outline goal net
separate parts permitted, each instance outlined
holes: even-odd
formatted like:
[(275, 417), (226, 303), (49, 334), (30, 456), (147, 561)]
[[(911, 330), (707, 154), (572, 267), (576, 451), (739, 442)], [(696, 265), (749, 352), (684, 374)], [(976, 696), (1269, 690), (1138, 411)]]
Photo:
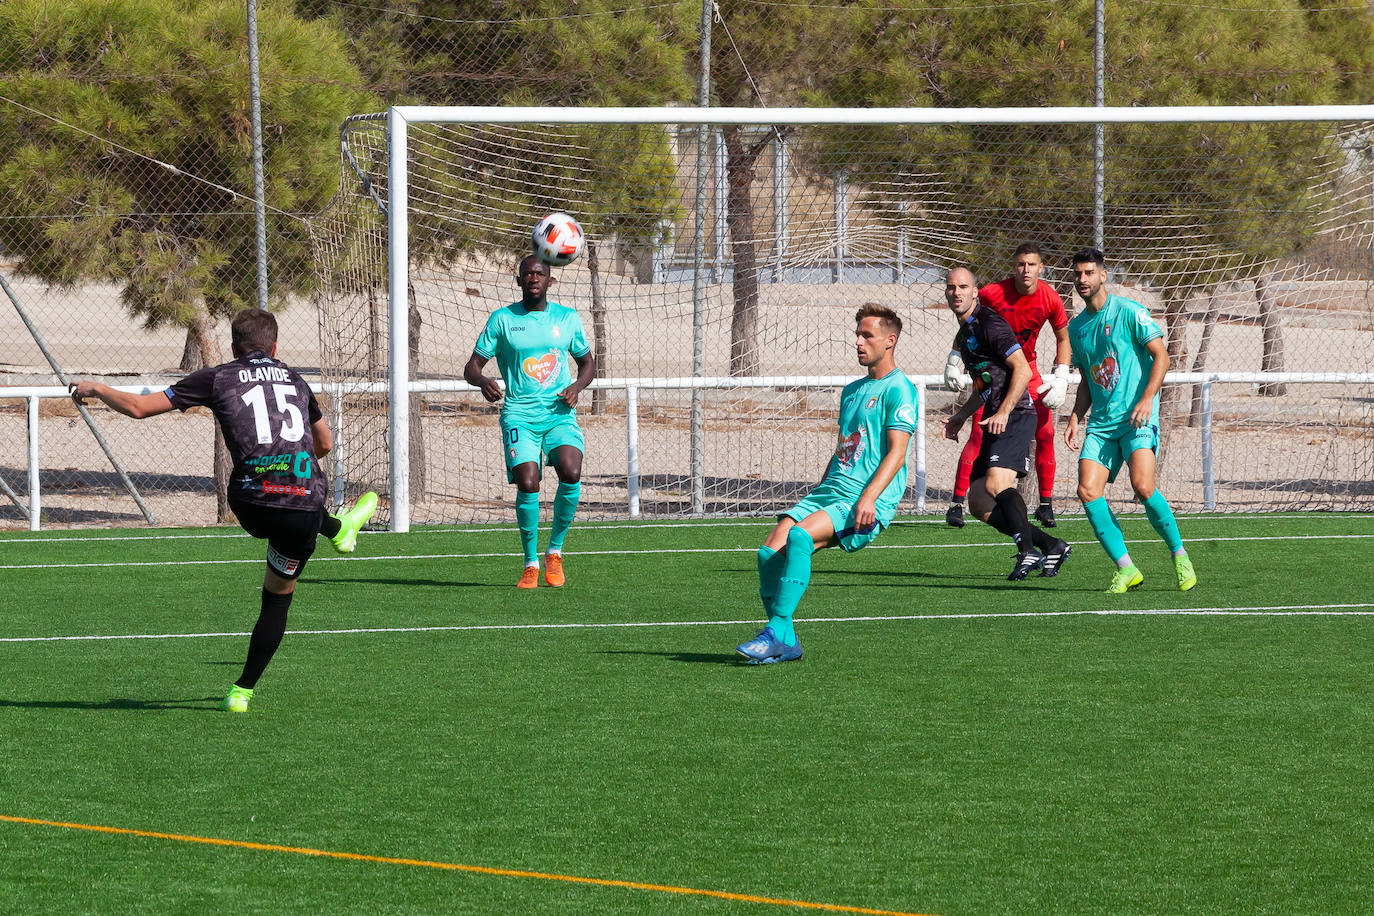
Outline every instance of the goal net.
[[(1172, 360), (1162, 402), (1161, 487), (1177, 508), (1374, 508), (1374, 388), (1365, 362), (1374, 340), (1371, 252), (1374, 174), (1374, 106), (1336, 109), (743, 110), (402, 108), (352, 119), (342, 129), (341, 194), (314, 224), (324, 375), (338, 430), (334, 469), (339, 499), (376, 488), (394, 525), (506, 519), (511, 501), (494, 407), (460, 379), (488, 314), (520, 297), (513, 276), (535, 220), (553, 209), (576, 215), (590, 239), (585, 255), (555, 273), (549, 298), (578, 310), (597, 358), (599, 379), (578, 404), (587, 444), (581, 513), (601, 517), (771, 513), (788, 506), (818, 479), (833, 449), (838, 388), (859, 373), (853, 347), (854, 310), (868, 301), (892, 306), (904, 320), (897, 365), (921, 383), (923, 413), (904, 512), (949, 499), (959, 446), (942, 439), (941, 423), (957, 397), (937, 384), (956, 326), (943, 301), (943, 273), (969, 265), (981, 284), (1008, 277), (1012, 250), (1026, 240), (1042, 245), (1048, 281), (1074, 314), (1067, 257), (1100, 238), (1108, 259), (1109, 289), (1144, 303), (1164, 327)], [(1077, 457), (1058, 442), (1056, 496), (1071, 504)], [(1042, 368), (1053, 360), (1053, 334), (1046, 328), (1037, 348)], [(1109, 494), (1128, 512), (1129, 489)]]

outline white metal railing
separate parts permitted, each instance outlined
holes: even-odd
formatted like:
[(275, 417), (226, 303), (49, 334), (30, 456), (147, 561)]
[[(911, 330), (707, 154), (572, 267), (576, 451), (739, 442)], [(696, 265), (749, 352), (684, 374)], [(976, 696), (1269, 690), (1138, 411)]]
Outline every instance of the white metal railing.
[[(590, 389), (625, 391), (626, 410), (626, 442), (627, 512), (630, 517), (640, 516), (639, 431), (639, 392), (646, 390), (735, 390), (768, 388), (815, 389), (836, 389), (854, 380), (854, 376), (781, 376), (761, 377), (604, 378), (594, 380)], [(1215, 481), (1213, 472), (1212, 389), (1215, 384), (1374, 384), (1374, 373), (1297, 372), (1279, 373), (1233, 373), (1181, 372), (1168, 374), (1166, 384), (1201, 386), (1200, 421), (1200, 472), (1204, 509), (1215, 509)], [(68, 399), (68, 390), (59, 386), (0, 388), (0, 400), (25, 399), (27, 406), (27, 475), (29, 499), (28, 506), (1, 480), (6, 495), (28, 515), (30, 531), (41, 530), (40, 432), (39, 405), (43, 399)], [(925, 424), (929, 389), (941, 387), (942, 378), (934, 375), (908, 375), (918, 390), (917, 425), (908, 471), (917, 512), (924, 511), (927, 486), (927, 449)], [(308, 379), (316, 391), (332, 396), (334, 429), (341, 428), (344, 397), (350, 394), (381, 394), (390, 392), (390, 382), (323, 384), (317, 379)], [(409, 393), (424, 394), (475, 392), (464, 380), (411, 381), (407, 386)], [(391, 526), (394, 531), (409, 530), (408, 489), (392, 492)], [(343, 455), (348, 443), (340, 441), (331, 457), (335, 464), (336, 498), (342, 496)], [(165, 390), (166, 384), (118, 386), (119, 390), (140, 394)], [(1070, 380), (1075, 385), (1079, 379), (1075, 373)], [(403, 512), (395, 511), (399, 502)], [(398, 516), (406, 521), (398, 525)]]

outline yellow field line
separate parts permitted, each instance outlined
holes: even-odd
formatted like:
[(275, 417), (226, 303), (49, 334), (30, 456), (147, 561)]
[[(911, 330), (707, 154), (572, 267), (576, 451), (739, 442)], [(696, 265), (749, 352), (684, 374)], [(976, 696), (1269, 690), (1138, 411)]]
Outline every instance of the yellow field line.
[(871, 916), (923, 916), (915, 913), (786, 899), (703, 889), (509, 869), (334, 851), (209, 837), (173, 834), (115, 827), (64, 822), (0, 815), (0, 821), (18, 824), (43, 826), (270, 852), (281, 852), (335, 859), (458, 871), (495, 876), (525, 878), (675, 894), (701, 896), (743, 902), (821, 911), (860, 914)]

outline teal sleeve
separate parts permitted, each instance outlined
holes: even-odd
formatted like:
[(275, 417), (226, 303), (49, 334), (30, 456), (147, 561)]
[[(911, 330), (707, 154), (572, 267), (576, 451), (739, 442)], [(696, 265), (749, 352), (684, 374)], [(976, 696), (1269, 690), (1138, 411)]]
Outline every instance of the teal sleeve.
[(916, 408), (914, 390), (910, 385), (893, 385), (885, 398), (886, 416), (884, 428), (914, 433), (916, 425)]
[(584, 327), (580, 317), (577, 313), (573, 311), (572, 316), (573, 333), (569, 347), (569, 351), (574, 358), (580, 358), (587, 355), (591, 349), (586, 337)]
[(474, 352), (486, 359), (492, 358), (495, 354), (498, 345), (499, 333), (494, 326), (497, 322), (497, 316), (493, 314), (488, 319), (485, 326), (474, 347)]
[(1162, 330), (1144, 306), (1137, 305), (1134, 311), (1134, 325), (1132, 333), (1138, 343), (1142, 345), (1156, 338), (1163, 336)]

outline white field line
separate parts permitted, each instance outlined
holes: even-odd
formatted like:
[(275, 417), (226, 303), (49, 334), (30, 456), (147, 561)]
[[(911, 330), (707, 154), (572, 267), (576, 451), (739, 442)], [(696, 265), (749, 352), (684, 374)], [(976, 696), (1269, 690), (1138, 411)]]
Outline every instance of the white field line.
[[(1013, 620), (1100, 616), (1108, 617), (1161, 616), (1245, 617), (1374, 617), (1374, 603), (1266, 606), (1227, 608), (1218, 607), (1135, 609), (1109, 609), (1070, 611), (880, 615), (841, 617), (797, 618), (800, 624), (1002, 619)], [(318, 635), (394, 634), (448, 632), (546, 630), (586, 630), (640, 628), (669, 628), (758, 624), (758, 618), (698, 621), (648, 621), (581, 623), (487, 624), (288, 630), (288, 634), (299, 636)], [(0, 643), (189, 639), (231, 637), (239, 638), (252, 635), (245, 632), (228, 632), (0, 637)]]
[[(117, 561), (85, 563), (0, 564), (0, 570), (60, 570), (138, 567), (171, 567), (258, 564), (265, 562), (259, 558), (213, 560)], [(359, 556), (315, 556), (310, 562), (346, 562), (474, 559), (523, 557), (517, 552), (484, 552)], [(756, 552), (756, 546), (741, 547), (626, 549), (576, 551), (570, 555), (581, 557), (601, 556), (695, 554)], [(1338, 535), (1311, 535), (1296, 537), (1285, 535), (1210, 537), (1193, 539), (1189, 544), (1262, 541), (1297, 541), (1374, 539), (1374, 534), (1342, 534)], [(864, 550), (959, 550), (979, 548), (1009, 547), (1007, 541), (910, 545), (873, 544)], [(1158, 543), (1155, 538), (1126, 539), (1126, 544), (1147, 544)], [(1074, 545), (1092, 544), (1096, 541), (1072, 541)]]
[[(107, 535), (61, 535), (0, 538), (0, 544), (11, 543), (29, 544), (41, 542), (164, 541), (210, 539), (250, 539), (246, 533), (236, 530), (218, 532), (198, 533)], [(577, 527), (590, 531), (698, 528), (765, 527), (773, 524), (773, 516), (740, 519), (693, 522), (654, 521), (615, 523), (579, 522)], [(1273, 514), (1217, 514), (1213, 513), (1177, 514), (1177, 518), (1234, 521), (1316, 519), (1345, 520), (1374, 520), (1374, 515), (1315, 512), (1279, 515)], [(433, 534), (484, 534), (514, 532), (515, 524), (484, 527), (441, 527), (416, 529), (401, 535), (388, 531), (364, 531), (365, 537), (422, 537)], [(946, 526), (943, 518), (899, 518), (892, 527), (927, 525)], [(1072, 516), (1060, 515), (1061, 519), (1077, 520)], [(540, 530), (550, 530), (545, 524)]]

